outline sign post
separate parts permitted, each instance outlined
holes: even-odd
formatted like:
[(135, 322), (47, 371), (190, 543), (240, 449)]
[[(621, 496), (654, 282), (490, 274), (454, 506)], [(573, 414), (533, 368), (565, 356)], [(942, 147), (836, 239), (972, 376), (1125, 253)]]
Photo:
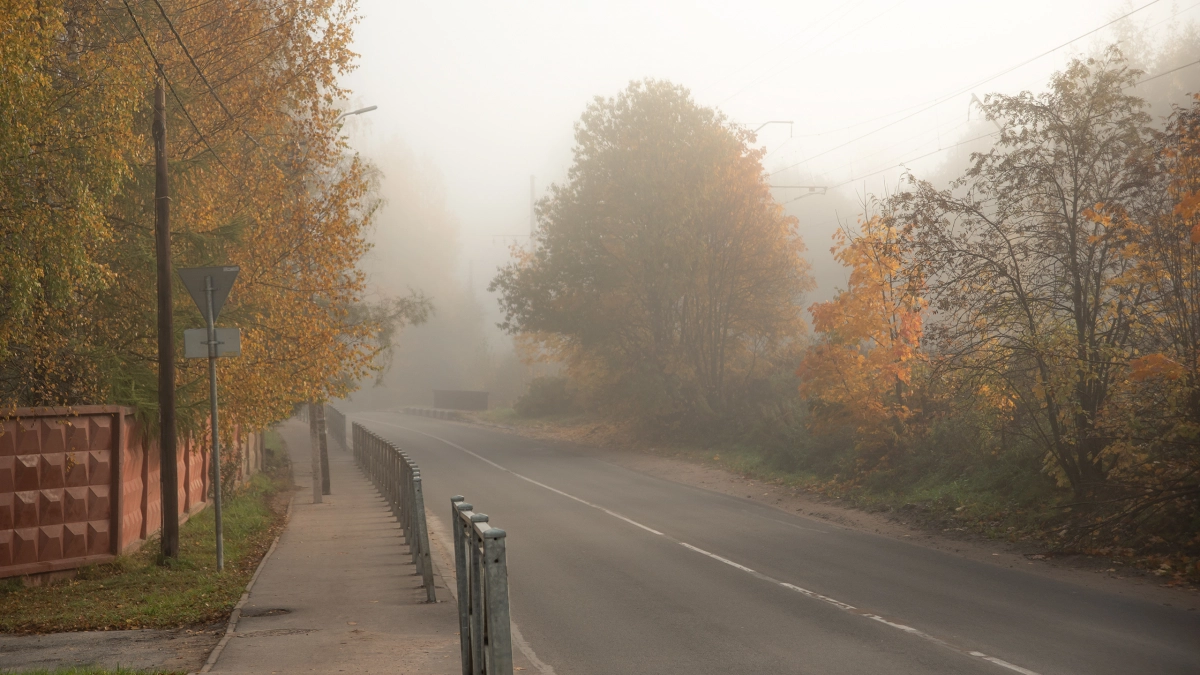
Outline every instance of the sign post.
[[(240, 335), (232, 336), (238, 347), (220, 348), (227, 343), (219, 338), (230, 329), (217, 329), (215, 323), (239, 271), (237, 266), (186, 268), (178, 270), (180, 277), (206, 319), (205, 341), (210, 383), (210, 414), (212, 447), (211, 456), (214, 505), (217, 572), (223, 571), (224, 563), (223, 548), (220, 455), (218, 428), (218, 417), (216, 363), (218, 357), (240, 351)], [(187, 351), (186, 356), (195, 358), (200, 356), (194, 348)], [(194, 339), (189, 340), (185, 334), (185, 344), (198, 342)], [(186, 333), (199, 333), (198, 328)]]

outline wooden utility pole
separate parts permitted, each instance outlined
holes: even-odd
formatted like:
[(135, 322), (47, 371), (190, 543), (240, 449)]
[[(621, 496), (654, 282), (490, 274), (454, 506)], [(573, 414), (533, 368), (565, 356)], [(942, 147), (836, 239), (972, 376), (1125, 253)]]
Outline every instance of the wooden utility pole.
[(159, 433), (162, 519), (161, 538), (161, 554), (164, 559), (177, 559), (179, 548), (179, 528), (175, 384), (170, 232), (170, 206), (166, 144), (166, 99), (161, 71), (155, 85), (153, 112), (153, 134), (155, 149), (156, 182), (155, 187), (155, 225), (157, 276), (158, 369), (158, 395), (160, 414), (160, 429)]
[(324, 433), (323, 411), (318, 407), (322, 404), (309, 403), (308, 408), (310, 428), (312, 467), (312, 480), (313, 504), (323, 503), (322, 494), (328, 494), (324, 488), (322, 457), (321, 449), (323, 445), (322, 440)]

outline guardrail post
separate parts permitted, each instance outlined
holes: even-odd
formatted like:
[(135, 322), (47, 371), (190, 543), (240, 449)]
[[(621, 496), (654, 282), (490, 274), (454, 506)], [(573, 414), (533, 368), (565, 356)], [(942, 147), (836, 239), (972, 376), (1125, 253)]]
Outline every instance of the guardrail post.
[(454, 534), (455, 558), (460, 631), (460, 644), (463, 675), (513, 675), (506, 553), (506, 532), (491, 526), (487, 515), (474, 512), (460, 495), (451, 499)]
[(485, 606), (483, 590), (483, 553), (477, 542), (477, 534), (476, 523), (488, 523), (488, 515), (475, 513), (470, 516), (471, 531), (470, 535), (471, 551), (469, 578), (470, 576), (470, 627), (472, 647), (472, 659), (473, 675), (484, 675), (485, 655), (484, 651), (485, 635)]
[(483, 552), (485, 575), (485, 597), (487, 629), (487, 646), (489, 654), (486, 671), (489, 675), (512, 672), (512, 661), (509, 602), (506, 561), (505, 530), (492, 527), (483, 533)]
[(464, 502), (464, 496), (451, 497), (452, 509), (452, 525), (454, 536), (457, 595), (459, 613), (461, 655), (463, 675), (472, 675), (471, 656), (470, 624), (468, 619), (469, 605), (466, 553), (466, 536), (462, 513), (472, 511), (472, 505)]
[(414, 511), (417, 517), (416, 522), (417, 541), (419, 545), (421, 562), (420, 570), (427, 590), (427, 602), (436, 602), (431, 556), (423, 499), (422, 485), (419, 473), (414, 476)]

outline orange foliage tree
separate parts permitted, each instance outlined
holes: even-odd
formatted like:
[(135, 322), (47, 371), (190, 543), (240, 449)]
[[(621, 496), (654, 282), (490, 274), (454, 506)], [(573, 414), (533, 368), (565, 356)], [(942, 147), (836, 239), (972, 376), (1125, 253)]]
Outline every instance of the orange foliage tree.
[[(1130, 243), (1124, 251), (1132, 266), (1124, 281), (1128, 289), (1141, 293), (1134, 326), (1137, 349), (1130, 354), (1127, 377), (1120, 383), (1105, 419), (1107, 433), (1114, 439), (1112, 485), (1124, 497), (1122, 509), (1109, 519), (1141, 522), (1156, 518), (1165, 522), (1186, 523), (1193, 517), (1200, 500), (1200, 96), (1190, 108), (1176, 111), (1160, 141), (1158, 156), (1161, 182), (1147, 194), (1141, 209), (1114, 212), (1110, 220), (1127, 234)], [(1193, 532), (1194, 544), (1200, 544), (1200, 534)]]
[(896, 227), (890, 218), (874, 217), (860, 223), (858, 234), (840, 230), (835, 235), (834, 257), (850, 269), (849, 284), (830, 301), (814, 304), (810, 309), (817, 341), (809, 348), (797, 372), (801, 380), (800, 391), (812, 408), (814, 426), (821, 430), (834, 426), (851, 427), (855, 432), (859, 459), (865, 467), (874, 465), (903, 447), (913, 413), (915, 378), (924, 360), (921, 348), (925, 302), (923, 274), (914, 262), (910, 227)]

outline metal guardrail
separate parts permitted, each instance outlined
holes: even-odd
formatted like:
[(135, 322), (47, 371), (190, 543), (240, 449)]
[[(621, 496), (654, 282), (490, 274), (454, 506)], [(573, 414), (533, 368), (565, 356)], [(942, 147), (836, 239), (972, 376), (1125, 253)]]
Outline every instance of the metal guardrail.
[(346, 430), (346, 418), (343, 413), (331, 405), (325, 404), (325, 416), (327, 431), (328, 435), (336, 440), (339, 446), (343, 450), (348, 449)]
[(420, 471), (408, 456), (393, 445), (357, 423), (353, 423), (353, 450), (356, 460), (391, 507), (402, 528), (418, 573), (422, 575), (428, 602), (436, 602), (430, 548), (423, 499)]
[(465, 503), (463, 496), (456, 496), (451, 499), (459, 612), (463, 675), (509, 675), (513, 673), (508, 585), (506, 563), (506, 531), (490, 526), (487, 515), (473, 512), (473, 505)]

